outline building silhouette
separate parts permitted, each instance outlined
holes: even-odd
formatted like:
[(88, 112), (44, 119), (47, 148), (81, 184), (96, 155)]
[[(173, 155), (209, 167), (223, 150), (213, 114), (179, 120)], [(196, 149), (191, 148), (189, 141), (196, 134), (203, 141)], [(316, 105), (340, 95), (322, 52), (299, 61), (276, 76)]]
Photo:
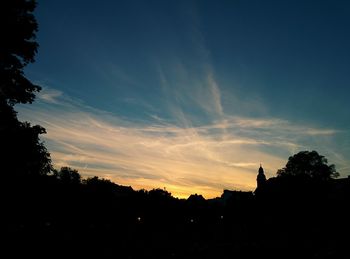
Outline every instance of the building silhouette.
[(261, 188), (265, 185), (266, 181), (266, 177), (264, 173), (264, 169), (262, 167), (260, 163), (260, 166), (258, 170), (257, 181), (257, 189)]
[(265, 174), (264, 175), (264, 170), (260, 163), (260, 166), (258, 170), (257, 181), (257, 187), (253, 194), (253, 192), (249, 191), (245, 191), (229, 190), (225, 189), (222, 194), (221, 197), (222, 202), (225, 204), (230, 201), (238, 201), (251, 199), (253, 196), (255, 192), (256, 195), (265, 185), (267, 180)]

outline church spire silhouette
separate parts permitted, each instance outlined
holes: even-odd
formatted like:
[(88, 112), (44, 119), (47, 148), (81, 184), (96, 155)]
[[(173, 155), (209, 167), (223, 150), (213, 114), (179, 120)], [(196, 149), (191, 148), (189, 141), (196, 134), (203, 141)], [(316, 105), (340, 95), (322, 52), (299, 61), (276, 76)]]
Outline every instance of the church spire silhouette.
[(265, 183), (266, 181), (266, 177), (264, 173), (264, 170), (260, 162), (260, 166), (258, 170), (257, 181), (257, 189), (261, 188)]

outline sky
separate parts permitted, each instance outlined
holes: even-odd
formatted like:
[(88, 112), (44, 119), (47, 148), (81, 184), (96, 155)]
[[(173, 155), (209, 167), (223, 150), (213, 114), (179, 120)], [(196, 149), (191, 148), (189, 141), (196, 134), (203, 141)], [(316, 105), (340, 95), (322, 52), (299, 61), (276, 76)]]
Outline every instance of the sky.
[(68, 166), (75, 168), (85, 177), (97, 176), (138, 189), (164, 188), (176, 197), (185, 198), (195, 193), (211, 198), (220, 196), (224, 189), (251, 191), (255, 190), (257, 171), (261, 163), (268, 177), (273, 177), (278, 169), (284, 167), (289, 156), (303, 150), (316, 150), (335, 166), (342, 178), (350, 174), (350, 29), (350, 3), (346, 1), (212, 1), (171, 0), (163, 1), (67, 1), (39, 1), (35, 14), (40, 27), (36, 37), (40, 46), (34, 63), (26, 66), (25, 73), (30, 80), (43, 88), (32, 105), (17, 105), (20, 119), (42, 125), (48, 132), (41, 137), (50, 153), (55, 167)]

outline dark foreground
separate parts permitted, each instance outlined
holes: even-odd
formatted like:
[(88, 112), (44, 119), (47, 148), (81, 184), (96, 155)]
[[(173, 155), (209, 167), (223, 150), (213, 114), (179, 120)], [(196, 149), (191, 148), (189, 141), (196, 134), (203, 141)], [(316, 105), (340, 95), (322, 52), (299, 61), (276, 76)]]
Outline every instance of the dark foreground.
[(253, 257), (274, 258), (350, 258), (349, 246), (349, 185), (336, 193), (328, 187), (319, 191), (317, 196), (303, 193), (303, 196), (272, 192), (258, 195), (237, 192), (228, 199), (204, 200), (200, 195), (193, 195), (187, 200), (174, 199), (168, 192), (159, 189), (151, 191), (134, 191), (129, 187), (120, 186), (107, 181), (97, 179), (78, 183), (63, 182), (51, 177), (46, 176), (35, 179), (7, 180), (3, 182), (1, 191), (2, 207), (1, 234), (2, 240), (1, 258), (82, 258), (86, 257), (101, 258), (249, 258)]

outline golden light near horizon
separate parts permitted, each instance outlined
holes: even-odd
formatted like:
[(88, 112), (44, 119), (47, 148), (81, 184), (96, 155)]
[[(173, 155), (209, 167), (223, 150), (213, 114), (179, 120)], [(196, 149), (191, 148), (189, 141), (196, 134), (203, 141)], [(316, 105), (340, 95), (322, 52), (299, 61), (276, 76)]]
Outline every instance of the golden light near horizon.
[[(59, 110), (50, 102), (51, 108), (36, 106), (27, 113), (27, 119), (45, 127), (48, 133), (43, 137), (51, 154), (55, 167), (68, 166), (78, 169), (84, 177), (96, 175), (113, 181), (119, 184), (131, 186), (135, 189), (141, 189), (166, 188), (174, 197), (185, 198), (194, 193), (201, 194), (206, 198), (219, 197), (224, 189), (239, 190), (254, 190), (256, 186), (256, 175), (261, 161), (268, 177), (274, 176), (276, 171), (284, 166), (288, 157), (279, 153), (293, 154), (300, 149), (305, 148), (296, 140), (289, 137), (293, 133), (309, 138), (326, 138), (336, 133), (334, 130), (292, 125), (287, 121), (276, 119), (257, 119), (238, 117), (227, 117), (223, 120), (196, 127), (181, 127), (173, 124), (156, 121), (147, 124), (133, 123), (114, 116), (110, 114), (80, 106), (75, 103), (65, 103), (59, 104)], [(263, 134), (268, 128), (269, 134)]]

